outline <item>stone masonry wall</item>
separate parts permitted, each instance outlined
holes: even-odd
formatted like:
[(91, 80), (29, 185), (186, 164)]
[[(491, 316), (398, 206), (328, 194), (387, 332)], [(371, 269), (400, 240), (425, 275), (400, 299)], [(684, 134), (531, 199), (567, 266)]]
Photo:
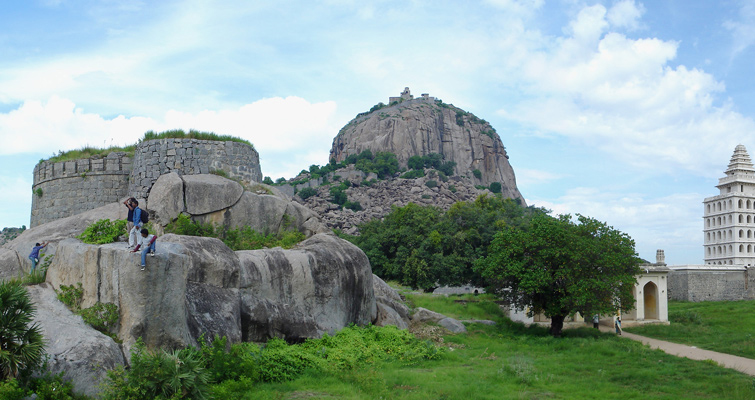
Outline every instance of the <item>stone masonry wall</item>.
[(53, 163), (49, 162), (42, 162), (36, 165), (33, 172), (32, 203), (30, 226), (32, 227), (61, 218), (67, 217), (117, 201), (127, 195), (129, 176), (132, 169), (132, 159), (124, 153), (111, 153), (103, 158), (98, 157)]
[(668, 285), (669, 297), (674, 300), (699, 302), (697, 301), (730, 301), (755, 299), (755, 269), (751, 268), (740, 270), (721, 271), (707, 270), (676, 270), (672, 269), (668, 277)]
[(152, 186), (160, 175), (172, 172), (177, 172), (184, 175), (203, 174), (223, 170), (228, 177), (248, 181), (261, 182), (262, 178), (259, 162), (259, 156), (255, 149), (247, 144), (230, 141), (225, 142), (191, 139), (158, 139), (140, 143), (136, 149), (134, 157), (134, 167), (128, 187), (128, 192), (131, 196), (139, 198), (146, 198)]
[(186, 139), (159, 139), (143, 142), (137, 145), (133, 159), (125, 153), (111, 153), (105, 157), (96, 157), (55, 163), (42, 161), (34, 168), (31, 218), (30, 225), (32, 227), (61, 218), (70, 216), (115, 202), (127, 197), (146, 198), (153, 184), (160, 175), (174, 171), (186, 175), (207, 173), (223, 170), (228, 177), (257, 182), (262, 180), (258, 154), (253, 147), (243, 143)]

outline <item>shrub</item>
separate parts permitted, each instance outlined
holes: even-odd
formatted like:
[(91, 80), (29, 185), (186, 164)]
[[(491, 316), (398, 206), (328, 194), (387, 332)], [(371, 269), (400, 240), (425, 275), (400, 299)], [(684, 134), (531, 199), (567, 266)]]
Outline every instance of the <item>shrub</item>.
[(38, 325), (32, 323), (36, 309), (27, 291), (19, 282), (14, 281), (0, 282), (0, 380), (17, 377), (19, 373), (33, 370), (40, 365), (44, 352), (44, 339)]
[(176, 220), (168, 224), (165, 228), (165, 233), (173, 233), (181, 235), (196, 236), (201, 236), (216, 237), (214, 226), (210, 224), (203, 224), (193, 221), (189, 215), (183, 213), (178, 216)]
[(343, 205), (344, 207), (345, 208), (350, 209), (354, 211), (361, 211), (362, 209), (362, 207), (360, 203), (358, 202), (354, 202), (348, 201)]
[(39, 197), (41, 198), (43, 195), (43, 190), (40, 188), (36, 188), (38, 189), (33, 190), (33, 193)]
[(456, 113), (456, 121), (457, 125), (462, 126), (464, 126), (464, 117), (466, 113), (466, 112), (459, 110), (457, 110)]
[(316, 189), (309, 187), (307, 187), (302, 189), (297, 193), (299, 197), (303, 200), (305, 200), (310, 197), (314, 196), (318, 193)]
[(212, 174), (226, 178), (229, 178), (229, 176), (227, 172), (221, 169), (216, 169), (209, 172)]
[(448, 176), (453, 176), (456, 163), (452, 161), (447, 161), (449, 162), (443, 162), (437, 169), (441, 172)]
[(169, 352), (162, 350), (151, 352), (147, 350), (140, 338), (132, 350), (131, 367), (127, 372), (121, 365), (109, 372), (101, 394), (103, 399), (110, 400), (173, 399), (207, 399), (209, 392), (210, 373), (204, 366), (204, 361), (201, 351), (190, 347), (180, 350)]
[(262, 182), (263, 183), (269, 185), (273, 185), (274, 183), (274, 182), (269, 176), (265, 176)]
[(101, 219), (88, 226), (81, 235), (76, 236), (85, 243), (92, 244), (103, 244), (115, 242), (126, 230), (127, 220), (121, 220), (111, 221), (108, 219)]
[(456, 185), (449, 185), (448, 187), (449, 191), (453, 192), (451, 193), (456, 193), (457, 189), (455, 186)]
[(475, 178), (480, 179), (481, 179), (482, 175), (481, 171), (478, 169), (474, 169), (472, 172)]
[(417, 170), (412, 170), (405, 173), (400, 176), (400, 178), (405, 179), (414, 179), (425, 176), (425, 172), (424, 169), (415, 169)]
[(83, 288), (81, 283), (77, 283), (77, 286), (71, 285), (60, 285), (57, 295), (58, 300), (59, 300), (75, 313), (77, 313), (80, 311), (81, 303), (83, 299)]
[(23, 400), (26, 396), (26, 390), (19, 387), (17, 379), (9, 379), (11, 380), (0, 381), (0, 399), (7, 400)]
[(433, 188), (437, 187), (438, 184), (437, 181), (433, 180), (429, 180), (424, 184), (429, 188)]
[(103, 333), (108, 334), (115, 328), (119, 318), (119, 313), (118, 308), (115, 304), (109, 303), (102, 303), (98, 302), (94, 306), (81, 310), (80, 313), (84, 321), (95, 329)]
[(414, 170), (418, 170), (424, 168), (424, 161), (421, 156), (416, 155), (411, 157), (410, 157), (407, 162), (408, 169), (409, 168)]
[(492, 182), (489, 187), (489, 190), (494, 193), (501, 193), (502, 189), (502, 186), (500, 182)]

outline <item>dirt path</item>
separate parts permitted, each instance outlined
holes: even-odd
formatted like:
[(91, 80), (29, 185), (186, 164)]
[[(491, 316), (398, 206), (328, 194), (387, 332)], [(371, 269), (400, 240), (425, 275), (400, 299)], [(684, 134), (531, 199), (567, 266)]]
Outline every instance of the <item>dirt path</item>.
[[(712, 360), (727, 368), (731, 368), (751, 376), (755, 376), (755, 360), (737, 356), (701, 349), (696, 347), (683, 344), (679, 344), (638, 335), (626, 332), (623, 332), (622, 337), (638, 341), (648, 345), (654, 349), (659, 349), (669, 354), (696, 360)], [(614, 330), (608, 327), (601, 326), (602, 331), (614, 332)]]

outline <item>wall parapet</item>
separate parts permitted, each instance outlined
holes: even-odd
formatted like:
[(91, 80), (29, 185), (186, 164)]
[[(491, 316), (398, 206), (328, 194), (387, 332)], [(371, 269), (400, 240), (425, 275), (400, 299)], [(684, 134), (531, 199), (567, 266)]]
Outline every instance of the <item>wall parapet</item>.
[(67, 217), (117, 201), (121, 198), (126, 196), (129, 176), (132, 169), (132, 159), (128, 154), (120, 152), (113, 152), (104, 157), (98, 156), (84, 159), (56, 162), (42, 162), (36, 165), (33, 172), (32, 203), (30, 226), (32, 227), (61, 218)]

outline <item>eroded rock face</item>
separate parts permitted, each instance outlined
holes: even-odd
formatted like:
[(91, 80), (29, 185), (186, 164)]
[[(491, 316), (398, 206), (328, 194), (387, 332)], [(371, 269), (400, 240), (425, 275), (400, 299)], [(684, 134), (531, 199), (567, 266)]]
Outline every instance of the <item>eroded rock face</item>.
[(149, 196), (147, 207), (151, 214), (151, 219), (164, 226), (177, 218), (181, 212), (185, 212), (184, 195), (184, 184), (182, 179), (177, 173), (173, 172), (159, 177), (152, 187)]
[(404, 303), (398, 293), (380, 278), (373, 274), (373, 289), (375, 296), (377, 307), (377, 314), (373, 324), (377, 326), (394, 325), (401, 329), (408, 329), (410, 320), (409, 315), (410, 310)]
[(199, 175), (187, 175), (183, 176), (186, 206), (186, 210), (189, 214), (196, 215), (206, 214), (219, 210), (228, 208), (237, 203), (244, 191), (243, 187), (237, 182), (216, 175), (208, 174), (203, 174)]
[(76, 392), (95, 397), (100, 392), (99, 385), (106, 377), (107, 371), (125, 363), (123, 355), (118, 344), (109, 337), (95, 330), (84, 322), (81, 317), (72, 313), (65, 305), (58, 301), (54, 290), (46, 284), (31, 286), (27, 288), (31, 298), (37, 308), (34, 323), (38, 324), (42, 333), (46, 340), (45, 352), (50, 356), (47, 362), (48, 370), (53, 374), (65, 372), (64, 379), (71, 381)]
[(372, 275), (368, 260), (360, 249), (348, 242), (329, 234), (318, 234), (303, 242), (294, 249), (284, 250), (280, 248), (237, 252), (241, 261), (241, 278), (240, 283), (242, 334), (245, 341), (261, 341), (271, 337), (281, 337), (294, 341), (320, 336), (324, 333), (333, 333), (352, 322), (362, 326), (373, 321), (376, 313), (372, 282)]
[(119, 307), (120, 323), (118, 337), (122, 339), (127, 356), (138, 337), (142, 337), (146, 345), (152, 348), (162, 347), (173, 348), (185, 347), (196, 343), (190, 332), (187, 317), (187, 289), (189, 272), (194, 268), (194, 257), (186, 247), (180, 244), (157, 241), (155, 257), (147, 257), (146, 270), (140, 270), (140, 255), (129, 251), (124, 243), (114, 243), (100, 246), (85, 244), (75, 239), (67, 239), (59, 243), (56, 256), (48, 271), (47, 282), (57, 289), (62, 285), (74, 286), (81, 282), (84, 293), (82, 307), (90, 307), (97, 302), (114, 304)]
[[(354, 119), (341, 130), (333, 142), (330, 157), (341, 163), (349, 155), (357, 155), (365, 150), (370, 150), (374, 153), (381, 151), (393, 152), (402, 166), (406, 167), (408, 159), (412, 156), (436, 153), (443, 155), (446, 161), (456, 161), (455, 174), (468, 177), (473, 183), (487, 186), (494, 182), (500, 182), (502, 186), (502, 194), (506, 197), (524, 200), (517, 188), (513, 169), (509, 163), (504, 146), (500, 138), (489, 124), (453, 106), (445, 104), (441, 105), (430, 101), (415, 100), (384, 108)], [(479, 179), (473, 175), (473, 170), (478, 170), (482, 173)]]

